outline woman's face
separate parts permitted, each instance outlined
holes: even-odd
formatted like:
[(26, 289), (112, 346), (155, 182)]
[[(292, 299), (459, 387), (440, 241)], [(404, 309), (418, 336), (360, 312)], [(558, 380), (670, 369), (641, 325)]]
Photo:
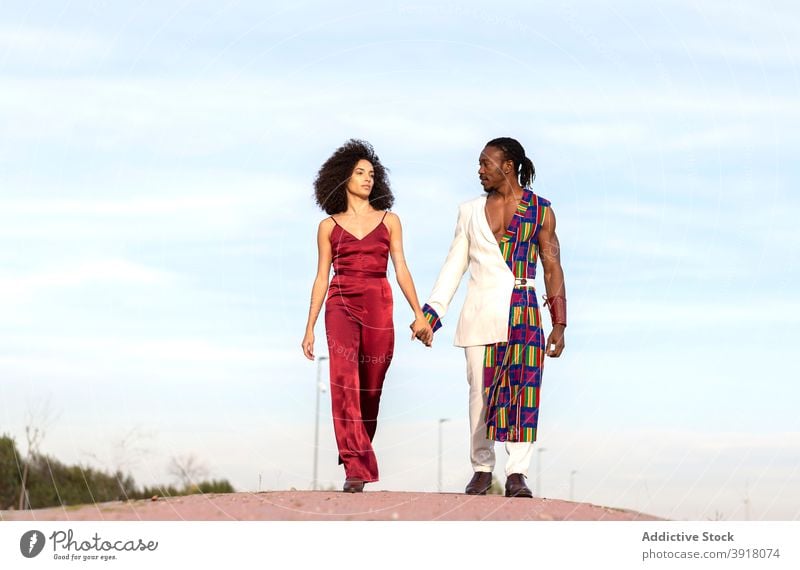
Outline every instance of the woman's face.
[(372, 165), (368, 160), (360, 159), (356, 165), (352, 173), (349, 181), (347, 187), (348, 194), (354, 194), (360, 198), (367, 199), (369, 198), (374, 182), (374, 170)]

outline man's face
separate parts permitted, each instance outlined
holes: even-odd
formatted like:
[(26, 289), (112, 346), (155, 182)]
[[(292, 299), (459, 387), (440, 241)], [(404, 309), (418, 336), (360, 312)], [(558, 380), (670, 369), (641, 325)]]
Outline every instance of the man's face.
[(481, 184), (486, 192), (494, 191), (501, 187), (508, 179), (512, 171), (513, 161), (505, 159), (504, 153), (501, 149), (487, 145), (482, 151), (479, 158), (479, 168), (478, 172)]

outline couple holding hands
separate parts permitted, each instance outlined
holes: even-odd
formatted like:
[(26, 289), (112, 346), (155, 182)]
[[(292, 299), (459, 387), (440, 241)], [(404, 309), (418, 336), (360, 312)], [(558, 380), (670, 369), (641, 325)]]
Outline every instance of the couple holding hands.
[[(314, 326), (324, 301), (329, 356), (332, 409), (339, 459), (345, 470), (344, 492), (362, 492), (365, 483), (378, 481), (378, 466), (372, 446), (383, 382), (393, 356), (394, 338), (392, 290), (386, 278), (388, 259), (392, 259), (398, 284), (413, 311), (412, 335), (430, 347), (465, 272), (470, 271), (467, 293), (455, 333), (454, 345), (465, 349), (469, 390), (470, 456), (474, 473), (465, 490), (466, 494), (485, 494), (492, 484), (492, 473), (495, 463), (494, 441), (504, 441), (507, 453), (505, 495), (511, 497), (532, 497), (525, 481), (537, 434), (540, 389), (545, 355), (556, 358), (563, 352), (566, 321), (565, 289), (555, 217), (549, 201), (531, 191), (536, 169), (519, 141), (507, 137), (490, 140), (480, 152), (478, 174), (485, 194), (460, 205), (453, 242), (427, 302), (421, 307), (403, 251), (400, 217), (389, 211), (394, 201), (386, 171), (370, 144), (354, 139), (344, 144), (321, 166), (314, 184), (317, 204), (329, 215), (319, 225), (317, 240), (319, 256), (302, 350), (307, 358), (314, 360)], [(534, 283), (538, 260), (542, 263), (552, 330), (545, 338)], [(331, 265), (335, 273), (329, 282)]]

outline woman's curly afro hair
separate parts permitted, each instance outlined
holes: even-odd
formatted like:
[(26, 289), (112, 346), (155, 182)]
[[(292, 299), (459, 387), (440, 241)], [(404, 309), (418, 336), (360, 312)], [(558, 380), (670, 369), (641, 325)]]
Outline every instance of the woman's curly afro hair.
[(356, 139), (350, 139), (334, 152), (321, 167), (314, 182), (315, 198), (318, 205), (329, 215), (345, 212), (347, 208), (347, 198), (346, 187), (358, 161), (363, 159), (368, 161), (372, 164), (374, 171), (374, 183), (369, 200), (371, 205), (377, 210), (387, 210), (393, 205), (394, 200), (387, 174), (387, 169), (382, 165), (371, 144), (365, 141)]

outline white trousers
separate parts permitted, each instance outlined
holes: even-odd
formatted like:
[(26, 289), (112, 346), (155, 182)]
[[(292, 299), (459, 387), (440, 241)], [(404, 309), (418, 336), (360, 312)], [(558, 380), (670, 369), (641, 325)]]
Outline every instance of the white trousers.
[[(467, 364), (467, 378), (469, 385), (470, 454), (472, 466), (474, 471), (492, 472), (495, 465), (494, 441), (487, 439), (485, 419), (486, 409), (486, 403), (483, 386), (483, 377), (485, 346), (472, 346), (464, 348)], [(508, 456), (505, 471), (506, 475), (517, 473), (527, 476), (528, 469), (533, 455), (533, 442), (506, 442), (505, 446)]]

